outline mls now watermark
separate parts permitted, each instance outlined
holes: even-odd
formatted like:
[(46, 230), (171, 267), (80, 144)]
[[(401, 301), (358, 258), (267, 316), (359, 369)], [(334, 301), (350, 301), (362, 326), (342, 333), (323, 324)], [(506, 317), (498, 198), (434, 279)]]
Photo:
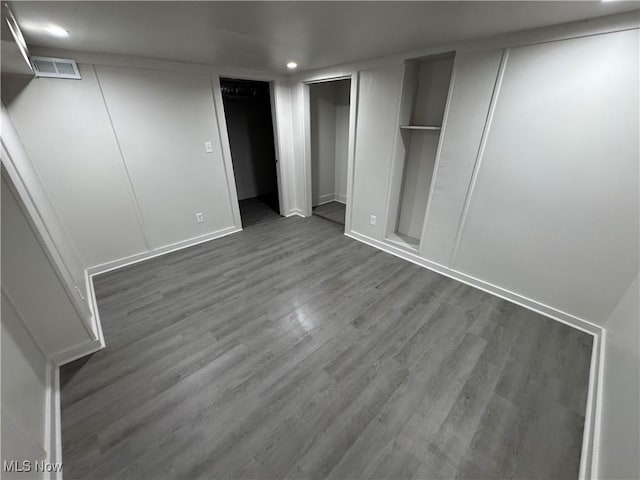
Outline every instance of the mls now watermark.
[(63, 468), (63, 464), (57, 462), (55, 463), (43, 461), (34, 461), (26, 460), (22, 461), (14, 460), (3, 460), (3, 468), (4, 472), (26, 473), (31, 472), (44, 472), (46, 473), (61, 472)]

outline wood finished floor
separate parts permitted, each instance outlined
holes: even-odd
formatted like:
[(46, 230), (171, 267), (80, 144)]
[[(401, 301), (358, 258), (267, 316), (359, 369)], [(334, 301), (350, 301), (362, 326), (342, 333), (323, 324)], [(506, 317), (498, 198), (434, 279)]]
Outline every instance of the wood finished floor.
[(333, 221), (342, 225), (346, 224), (345, 223), (346, 206), (342, 203), (335, 201), (324, 203), (324, 204), (313, 207), (312, 214)]
[(95, 286), (107, 348), (61, 371), (65, 380), (61, 394), (64, 479), (122, 478), (390, 478), (574, 478), (578, 477), (592, 338), (583, 333), (345, 237), (339, 225), (314, 216), (262, 222), (239, 233), (96, 277)]

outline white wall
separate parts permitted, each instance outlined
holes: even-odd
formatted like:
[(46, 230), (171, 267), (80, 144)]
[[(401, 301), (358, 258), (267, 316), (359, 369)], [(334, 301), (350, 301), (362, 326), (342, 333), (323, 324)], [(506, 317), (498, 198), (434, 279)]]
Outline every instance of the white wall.
[[(142, 223), (151, 248), (157, 248), (233, 226), (230, 193), (217, 130), (210, 75), (192, 73), (160, 71), (144, 69), (98, 66), (96, 69), (140, 211)], [(198, 224), (195, 217), (196, 212), (204, 213), (204, 223)], [(208, 141), (212, 143), (213, 153), (207, 153), (203, 144)]]
[(72, 294), (64, 283), (31, 223), (24, 212), (22, 204), (3, 172), (1, 193), (2, 223), (1, 235), (2, 245), (2, 290), (34, 337), (40, 349), (48, 358), (58, 362), (70, 360), (74, 353), (79, 352), (86, 353), (99, 347), (100, 342), (86, 323), (82, 312), (73, 300)]
[[(24, 326), (18, 315), (2, 290), (1, 304), (2, 326), (1, 332), (2, 392), (1, 406), (2, 410), (1, 435), (2, 461), (16, 460), (20, 462), (27, 460), (32, 462), (47, 460), (48, 450), (46, 421), (47, 397), (47, 361)], [(42, 473), (3, 473), (2, 477), (8, 479), (28, 478), (33, 479), (45, 477)]]
[(147, 248), (136, 212), (135, 202), (127, 179), (127, 175), (104, 103), (93, 67), (89, 65), (79, 65), (83, 79), (78, 81), (40, 78), (32, 80), (26, 84), (20, 78), (3, 78), (2, 94), (12, 120), (22, 139), (26, 150), (49, 196), (69, 234), (73, 240), (84, 265), (90, 266), (143, 251)]
[(603, 398), (601, 417), (601, 436), (599, 440), (599, 465), (598, 478), (607, 479), (627, 479), (640, 478), (640, 462), (638, 455), (640, 448), (640, 309), (640, 280), (637, 276), (617, 305), (614, 311), (605, 324), (607, 330), (605, 346)]
[(74, 243), (62, 222), (46, 191), (43, 186), (39, 176), (25, 150), (19, 135), (10, 119), (4, 103), (1, 107), (1, 121), (2, 135), (0, 139), (2, 146), (2, 162), (14, 184), (29, 213), (34, 220), (41, 236), (50, 240), (50, 247), (53, 253), (58, 256), (58, 265), (68, 276), (69, 284), (73, 286), (80, 300), (86, 305), (86, 287), (84, 275), (85, 266), (79, 256)]
[[(26, 85), (15, 79), (4, 79), (3, 96), (11, 116), (44, 187), (77, 249), (84, 265), (90, 267), (128, 257), (140, 255), (175, 244), (238, 229), (232, 212), (237, 205), (230, 161), (223, 154), (221, 138), (227, 139), (219, 132), (217, 114), (222, 105), (215, 105), (211, 74), (206, 73), (80, 64), (81, 81), (36, 78)], [(205, 222), (199, 225), (194, 217), (197, 212), (203, 212)], [(205, 153), (204, 141), (212, 141), (213, 153)]]
[(460, 236), (458, 251), (452, 262), (453, 268), (502, 287), (525, 294), (530, 298), (598, 324), (602, 325), (637, 272), (640, 222), (639, 201), (639, 39), (637, 30), (510, 49), (483, 150), (478, 160), (477, 172)]
[[(378, 240), (383, 240), (385, 231), (384, 220), (387, 208), (388, 194), (391, 165), (391, 160), (398, 130), (397, 118), (401, 92), (403, 65), (398, 63), (373, 68), (359, 72), (355, 157), (354, 166), (354, 179), (351, 210), (352, 214), (351, 222), (352, 230)], [(370, 225), (369, 218), (371, 214), (377, 217), (376, 225)]]

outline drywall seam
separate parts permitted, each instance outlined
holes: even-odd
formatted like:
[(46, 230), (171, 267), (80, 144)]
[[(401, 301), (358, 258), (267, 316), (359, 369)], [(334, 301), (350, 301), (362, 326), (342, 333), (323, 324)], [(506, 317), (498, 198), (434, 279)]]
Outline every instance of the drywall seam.
[(127, 179), (127, 184), (131, 193), (136, 213), (136, 218), (138, 222), (145, 245), (148, 250), (152, 248), (150, 243), (139, 203), (131, 177), (115, 127), (103, 90), (99, 76), (94, 64), (91, 64), (97, 83), (101, 98), (102, 99), (109, 122), (121, 159)]
[(447, 94), (447, 98), (442, 123), (442, 127), (439, 135), (437, 149), (432, 173), (424, 218), (418, 251), (422, 253), (423, 247), (422, 243), (427, 229), (428, 220), (431, 210), (432, 199), (434, 194), (435, 187), (438, 170), (440, 166), (441, 153), (446, 133), (448, 117), (453, 96), (453, 92), (455, 84), (457, 68), (457, 63), (454, 55), (454, 60)]
[(505, 71), (509, 53), (509, 49), (505, 49), (502, 56), (494, 89), (492, 95), (486, 121), (483, 130), (469, 186), (465, 197), (463, 209), (459, 222), (455, 238), (454, 245), (448, 265), (453, 268), (459, 249), (463, 231), (470, 206), (475, 185), (480, 169), (481, 163), (496, 107), (499, 94)]

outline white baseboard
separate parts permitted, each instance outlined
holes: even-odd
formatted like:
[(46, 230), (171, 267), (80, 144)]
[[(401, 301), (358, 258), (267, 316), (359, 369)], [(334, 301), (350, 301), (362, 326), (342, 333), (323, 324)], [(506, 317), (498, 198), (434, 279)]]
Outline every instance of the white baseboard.
[(85, 278), (88, 301), (95, 325), (98, 338), (95, 340), (91, 340), (56, 353), (50, 356), (52, 361), (59, 366), (95, 352), (105, 347), (105, 343), (101, 325), (100, 314), (97, 306), (93, 281), (94, 276), (160, 256), (232, 234), (242, 230), (240, 227), (232, 226), (220, 230), (148, 251), (115, 260), (91, 267), (85, 270)]
[(292, 209), (284, 216), (287, 218), (291, 217), (292, 216), (299, 216), (305, 218), (305, 216), (301, 210), (296, 208)]
[(61, 366), (80, 358), (100, 350), (105, 347), (105, 344), (102, 336), (101, 327), (100, 330), (100, 338), (97, 340), (90, 340), (55, 353), (50, 356), (51, 361), (57, 366)]
[(243, 229), (236, 226), (232, 226), (209, 233), (165, 246), (159, 247), (149, 251), (143, 252), (118, 259), (87, 268), (87, 273), (90, 277), (127, 266), (162, 255), (193, 246), (238, 232)]
[(605, 329), (588, 321), (476, 278), (428, 260), (406, 250), (353, 231), (344, 233), (349, 237), (403, 259), (506, 300), (587, 333), (593, 335), (593, 345), (590, 372), (587, 404), (586, 408), (579, 476), (580, 480), (596, 479), (597, 475), (598, 461), (597, 454), (599, 446), (600, 424), (604, 360), (604, 347)]
[(319, 196), (317, 203), (313, 205), (314, 207), (322, 205), (333, 202), (338, 202), (346, 205), (346, 197), (347, 196), (333, 193)]
[(344, 233), (345, 235), (408, 261), (489, 293), (519, 305), (593, 335), (600, 335), (603, 331), (602, 327), (580, 318), (529, 298), (477, 278), (428, 260), (416, 254), (386, 242), (380, 241), (359, 233), (352, 231)]

